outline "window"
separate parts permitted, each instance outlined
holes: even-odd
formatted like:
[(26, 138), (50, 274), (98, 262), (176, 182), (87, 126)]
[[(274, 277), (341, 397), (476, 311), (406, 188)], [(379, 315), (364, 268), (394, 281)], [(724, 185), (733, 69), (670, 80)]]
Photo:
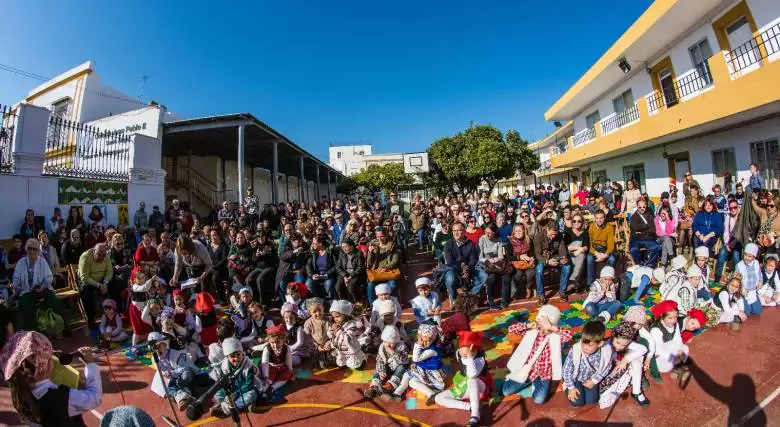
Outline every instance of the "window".
[(723, 149), (715, 150), (712, 153), (713, 171), (716, 176), (722, 176), (724, 171), (728, 171), (731, 176), (736, 176), (737, 171), (734, 150), (732, 147)]
[(337, 158), (340, 159), (342, 158), (342, 152), (337, 152)]
[(596, 123), (600, 122), (600, 116), (598, 111), (596, 111), (592, 113), (588, 115), (587, 115), (585, 119), (587, 128), (590, 129), (594, 128)]
[(673, 73), (671, 68), (665, 68), (658, 72), (658, 76), (659, 82), (666, 106), (669, 107), (676, 105), (678, 102), (676, 91), (674, 85), (674, 78)]
[(625, 110), (634, 106), (634, 98), (631, 89), (628, 89), (619, 96), (612, 100), (614, 111), (615, 113), (619, 114), (625, 111)]
[(365, 155), (364, 154), (364, 150), (362, 150), (357, 153), (361, 156)]
[(644, 165), (642, 164), (636, 164), (638, 165), (623, 166), (624, 181), (626, 182), (632, 179), (636, 182), (638, 187), (642, 193), (646, 193), (646, 185)]
[(70, 108), (72, 103), (70, 98), (64, 98), (52, 104), (52, 115), (58, 117), (63, 118), (67, 118), (70, 113)]
[(600, 170), (596, 171), (592, 171), (591, 174), (591, 182), (594, 183), (598, 183), (603, 184), (606, 182), (607, 176), (606, 170)]
[(764, 177), (765, 183), (768, 189), (776, 189), (780, 188), (780, 144), (776, 138), (771, 140), (750, 143), (751, 162), (758, 164), (762, 176)]
[(706, 38), (689, 48), (689, 52), (691, 57), (693, 66), (695, 67), (704, 83), (708, 85), (712, 83), (710, 72), (708, 66), (707, 59), (712, 56), (712, 51)]

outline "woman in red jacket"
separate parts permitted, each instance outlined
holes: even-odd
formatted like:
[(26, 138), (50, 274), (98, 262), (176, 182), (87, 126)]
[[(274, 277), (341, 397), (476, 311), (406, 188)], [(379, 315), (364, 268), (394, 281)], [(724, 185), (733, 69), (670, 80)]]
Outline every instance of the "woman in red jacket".
[[(134, 258), (135, 266), (131, 274), (130, 281), (134, 278), (136, 272), (148, 265), (157, 266), (160, 260), (158, 252), (153, 243), (151, 236), (145, 233), (142, 237), (142, 244), (138, 246)], [(153, 272), (156, 273), (156, 268)]]

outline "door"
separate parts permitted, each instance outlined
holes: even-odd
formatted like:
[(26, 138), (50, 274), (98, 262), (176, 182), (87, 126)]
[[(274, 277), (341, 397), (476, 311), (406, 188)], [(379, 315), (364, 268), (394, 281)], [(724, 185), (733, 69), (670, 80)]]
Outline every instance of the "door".
[(689, 52), (694, 66), (699, 76), (695, 90), (698, 90), (711, 84), (712, 81), (707, 61), (712, 55), (712, 51), (706, 38), (689, 48)]
[(747, 19), (743, 16), (730, 25), (725, 29), (728, 41), (732, 50), (728, 55), (728, 60), (732, 73), (736, 72), (745, 73), (751, 71), (760, 65), (760, 53), (755, 39)]
[(674, 79), (671, 68), (665, 68), (658, 73), (658, 77), (660, 86), (663, 94), (665, 105), (668, 107), (674, 106), (678, 103), (678, 99), (674, 85)]
[(690, 161), (689, 154), (686, 152), (669, 156), (669, 168), (670, 166), (669, 176), (674, 179), (679, 183), (682, 183), (686, 172), (690, 171)]
[(764, 178), (766, 187), (771, 190), (780, 188), (780, 142), (776, 139), (773, 140), (754, 142), (750, 144), (751, 154), (751, 161), (759, 166), (761, 173)]
[(644, 165), (642, 164), (636, 164), (638, 165), (623, 166), (624, 179), (624, 183), (632, 179), (636, 182), (637, 186), (643, 194), (646, 192), (646, 183)]

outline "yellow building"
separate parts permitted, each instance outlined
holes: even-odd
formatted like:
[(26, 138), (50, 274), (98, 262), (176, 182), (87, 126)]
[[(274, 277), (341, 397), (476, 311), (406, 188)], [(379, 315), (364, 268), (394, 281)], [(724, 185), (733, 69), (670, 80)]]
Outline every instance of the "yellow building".
[(780, 0), (656, 0), (588, 71), (545, 112), (546, 120), (572, 123), (572, 135), (567, 139), (566, 148), (551, 154), (551, 169), (578, 168), (578, 181), (587, 184), (609, 178), (623, 183), (633, 177), (649, 195), (656, 197), (667, 189), (670, 179), (680, 180), (689, 170), (707, 193), (714, 184), (748, 180), (750, 163), (758, 163), (770, 188), (778, 188), (780, 177), (780, 60)]

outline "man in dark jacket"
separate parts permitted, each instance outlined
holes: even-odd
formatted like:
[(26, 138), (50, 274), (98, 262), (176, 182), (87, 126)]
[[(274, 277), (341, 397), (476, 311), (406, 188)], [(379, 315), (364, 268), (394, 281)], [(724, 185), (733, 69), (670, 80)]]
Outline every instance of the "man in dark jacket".
[(159, 236), (164, 230), (165, 222), (165, 218), (163, 214), (159, 211), (159, 206), (154, 206), (152, 214), (149, 216), (148, 223), (149, 228), (152, 228), (156, 230)]
[(563, 236), (558, 231), (557, 221), (552, 220), (546, 220), (545, 226), (540, 226), (535, 235), (533, 247), (536, 261), (535, 273), (536, 277), (537, 299), (540, 306), (546, 304), (547, 301), (544, 295), (544, 271), (552, 269), (560, 269), (560, 277), (559, 296), (564, 301), (568, 301), (566, 294), (566, 289), (571, 268), (571, 264), (569, 263), (567, 247), (563, 240)]
[(457, 289), (461, 283), (460, 279), (471, 279), (472, 285), (470, 290), (471, 294), (478, 295), (488, 276), (486, 272), (480, 268), (477, 268), (478, 254), (478, 250), (472, 241), (466, 238), (465, 233), (465, 225), (457, 221), (452, 227), (452, 232), (453, 238), (445, 243), (443, 247), (444, 257), (444, 264), (448, 267), (443, 279), (452, 305), (457, 295)]
[(356, 250), (354, 241), (350, 239), (345, 239), (341, 244), (341, 249), (336, 266), (338, 276), (337, 287), (337, 292), (340, 298), (348, 300), (353, 303), (363, 301), (366, 294), (365, 288), (366, 278), (366, 263), (361, 251)]
[[(637, 203), (637, 209), (630, 219), (630, 241), (629, 248), (631, 256), (635, 265), (643, 265), (655, 269), (661, 248), (657, 241), (657, 236), (655, 230), (654, 216), (647, 208), (647, 202), (644, 198), (640, 198)], [(647, 260), (642, 262), (641, 248), (645, 248), (647, 252)]]

